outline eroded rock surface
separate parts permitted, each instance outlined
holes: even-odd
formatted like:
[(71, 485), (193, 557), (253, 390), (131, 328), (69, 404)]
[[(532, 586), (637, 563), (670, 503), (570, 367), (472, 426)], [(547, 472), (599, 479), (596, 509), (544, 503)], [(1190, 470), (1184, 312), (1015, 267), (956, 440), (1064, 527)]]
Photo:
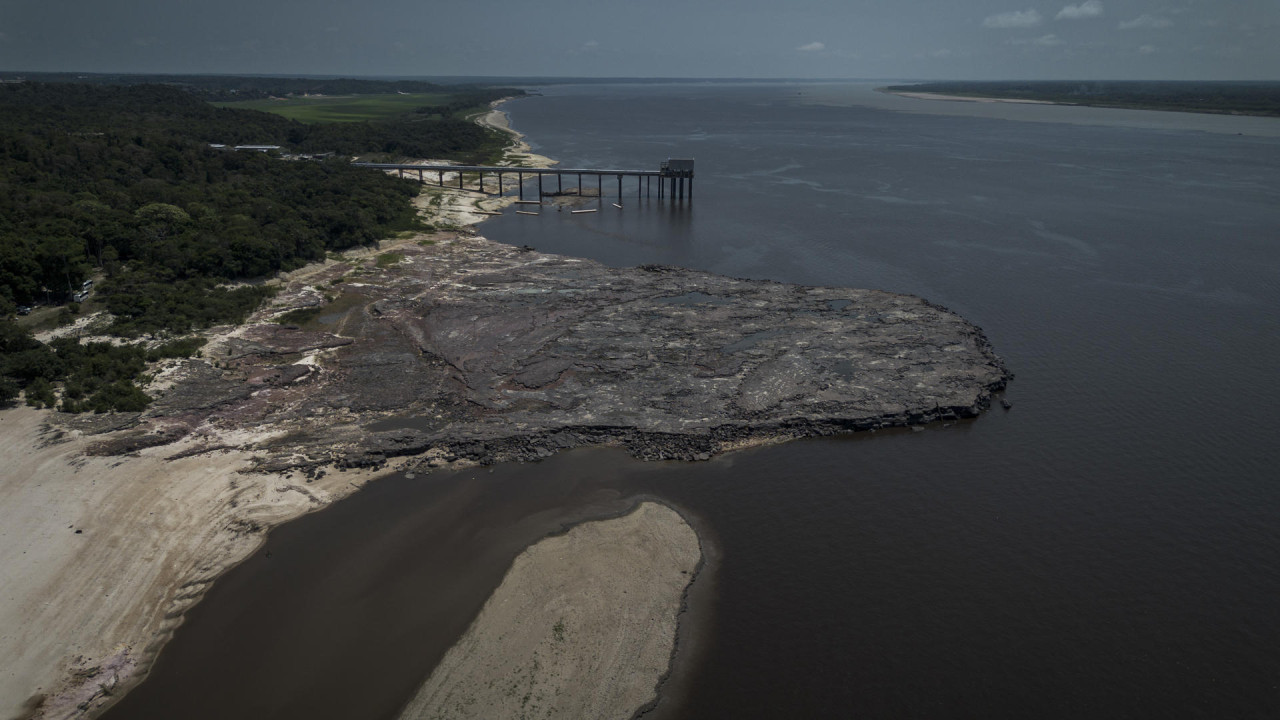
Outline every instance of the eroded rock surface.
[[(855, 289), (809, 287), (729, 278), (670, 267), (610, 268), (591, 261), (544, 254), (464, 235), (421, 244), (406, 241), (394, 248), (399, 257), (337, 263), (295, 281), (249, 326), (211, 342), (205, 354), (166, 375), (171, 388), (139, 420), (139, 427), (113, 440), (129, 447), (145, 436), (203, 433), (220, 448), (235, 431), (274, 429), (271, 440), (254, 439), (264, 468), (379, 465), (389, 457), (415, 455), (433, 464), (463, 458), (481, 462), (544, 456), (558, 449), (604, 442), (624, 443), (638, 457), (699, 459), (752, 438), (814, 435), (976, 416), (1010, 376), (980, 330), (945, 309), (907, 295)], [(321, 288), (333, 301), (303, 327), (271, 324), (270, 318), (292, 308), (314, 306)]]

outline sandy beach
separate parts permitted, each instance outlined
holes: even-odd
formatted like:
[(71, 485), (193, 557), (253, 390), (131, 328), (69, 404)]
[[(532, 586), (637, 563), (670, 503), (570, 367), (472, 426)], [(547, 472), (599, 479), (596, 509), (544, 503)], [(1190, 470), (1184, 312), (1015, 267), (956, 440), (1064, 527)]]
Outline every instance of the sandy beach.
[(464, 637), (453, 647), (401, 715), (401, 720), (426, 720), (438, 718), (627, 718), (656, 698), (658, 685), (669, 669), (682, 599), (702, 557), (697, 536), (674, 509), (647, 501), (624, 517), (581, 524), (562, 535), (550, 537), (522, 552)]
[(185, 448), (171, 445), (121, 457), (87, 456), (93, 440), (47, 427), (45, 411), (17, 407), (0, 413), (0, 453), (6, 460), (0, 476), (0, 657), (5, 658), (0, 676), (0, 717), (73, 718), (95, 709), (142, 678), (188, 608), (198, 601), (214, 578), (246, 557), (261, 544), (268, 529), (356, 491), (372, 474), (334, 473), (309, 483), (297, 476), (237, 472), (250, 464), (248, 452), (218, 451), (169, 460)]
[[(441, 181), (440, 175), (427, 171), (423, 177), (424, 189), (414, 204), (439, 227), (461, 227), (475, 225), (515, 203), (517, 197), (499, 195), (498, 178), (489, 176), (484, 179), (484, 194), (477, 193), (478, 179), (470, 175), (464, 178), (465, 190), (456, 188), (458, 172), (443, 172), (443, 186), (434, 184)], [(509, 98), (491, 103), (490, 110), (476, 117), (476, 122), (482, 126), (496, 130), (509, 136), (510, 141), (496, 165), (513, 167), (547, 168), (557, 164), (556, 160), (532, 152), (523, 135), (510, 128), (509, 116), (500, 108)], [(409, 163), (420, 164), (426, 171), (435, 166), (452, 164), (448, 159), (426, 159)], [(509, 191), (515, 187), (515, 178), (504, 181), (504, 189)], [(397, 172), (393, 170), (388, 173), (396, 176)], [(408, 173), (407, 178), (413, 179), (413, 175)]]

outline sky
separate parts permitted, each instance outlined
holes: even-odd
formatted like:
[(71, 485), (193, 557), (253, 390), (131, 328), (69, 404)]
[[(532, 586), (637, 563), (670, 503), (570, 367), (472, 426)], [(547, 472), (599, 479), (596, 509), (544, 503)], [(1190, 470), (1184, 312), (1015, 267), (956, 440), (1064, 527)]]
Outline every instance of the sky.
[(0, 0), (0, 71), (36, 71), (403, 76), (744, 77), (769, 78), (1280, 80), (1280, 0), (555, 0), (132, 0)]

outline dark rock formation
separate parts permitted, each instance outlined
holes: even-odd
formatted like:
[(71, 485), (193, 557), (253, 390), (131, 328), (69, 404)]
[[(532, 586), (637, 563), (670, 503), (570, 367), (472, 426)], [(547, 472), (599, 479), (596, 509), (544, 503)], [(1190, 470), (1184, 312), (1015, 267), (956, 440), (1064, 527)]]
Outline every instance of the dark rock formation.
[[(336, 305), (347, 308), (339, 320), (303, 328), (258, 324), (224, 343), (219, 371), (200, 359), (143, 418), (144, 423), (213, 428), (269, 426), (289, 432), (258, 447), (269, 451), (263, 468), (379, 465), (392, 456), (421, 455), (427, 465), (462, 458), (483, 462), (544, 457), (559, 449), (598, 443), (622, 443), (638, 457), (699, 459), (753, 438), (809, 436), (976, 416), (1010, 377), (980, 330), (949, 311), (915, 297), (875, 291), (809, 287), (729, 278), (671, 267), (611, 268), (586, 260), (535, 253), (469, 236), (424, 247), (404, 245), (404, 260), (388, 268), (339, 266), (332, 275), (352, 272)], [(308, 352), (314, 359), (295, 365)]]

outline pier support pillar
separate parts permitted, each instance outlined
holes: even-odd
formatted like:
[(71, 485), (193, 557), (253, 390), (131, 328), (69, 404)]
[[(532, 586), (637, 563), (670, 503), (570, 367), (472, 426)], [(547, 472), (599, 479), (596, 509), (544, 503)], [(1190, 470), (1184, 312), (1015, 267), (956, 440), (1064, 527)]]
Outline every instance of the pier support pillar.
[(518, 173), (518, 199), (523, 200), (523, 173)]
[(540, 202), (543, 196), (543, 174), (538, 172), (538, 198)]

